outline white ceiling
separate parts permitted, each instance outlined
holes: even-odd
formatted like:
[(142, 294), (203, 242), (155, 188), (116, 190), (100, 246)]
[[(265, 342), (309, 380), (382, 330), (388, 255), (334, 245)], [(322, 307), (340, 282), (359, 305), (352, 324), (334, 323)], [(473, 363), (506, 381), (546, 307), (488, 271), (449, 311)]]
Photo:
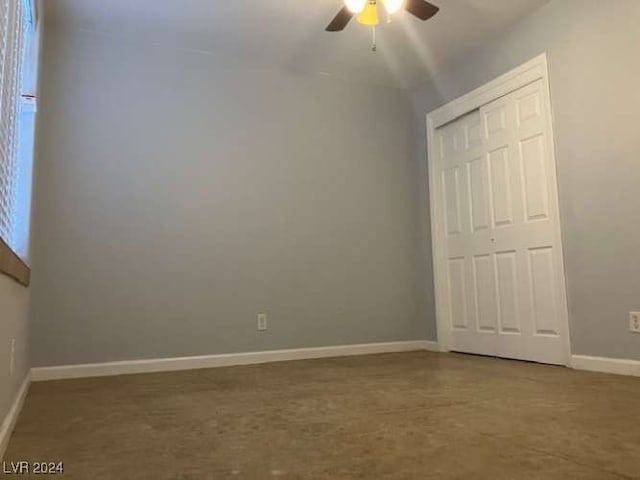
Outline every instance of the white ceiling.
[(135, 40), (181, 48), (201, 50), (232, 59), (304, 72), (328, 74), (347, 79), (366, 80), (379, 84), (413, 87), (425, 81), (438, 65), (466, 51), (486, 39), (508, 28), (511, 24), (550, 0), (432, 0), (442, 9), (435, 17), (424, 23), (404, 12), (397, 14), (392, 24), (383, 24), (378, 30), (378, 53), (370, 52), (370, 30), (354, 21), (341, 33), (328, 33), (323, 30), (343, 4), (342, 0), (46, 0), (46, 21), (61, 26), (94, 31)]

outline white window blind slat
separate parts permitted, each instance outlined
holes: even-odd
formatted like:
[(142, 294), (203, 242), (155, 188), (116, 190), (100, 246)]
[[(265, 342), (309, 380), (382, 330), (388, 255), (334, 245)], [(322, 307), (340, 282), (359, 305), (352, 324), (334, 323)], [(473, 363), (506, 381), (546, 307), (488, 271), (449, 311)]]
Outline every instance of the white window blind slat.
[(21, 92), (21, 77), (26, 23), (24, 5), (21, 0), (0, 0), (0, 236), (8, 245), (13, 246), (13, 233), (15, 221), (15, 210), (16, 184), (18, 172), (18, 138), (19, 104)]

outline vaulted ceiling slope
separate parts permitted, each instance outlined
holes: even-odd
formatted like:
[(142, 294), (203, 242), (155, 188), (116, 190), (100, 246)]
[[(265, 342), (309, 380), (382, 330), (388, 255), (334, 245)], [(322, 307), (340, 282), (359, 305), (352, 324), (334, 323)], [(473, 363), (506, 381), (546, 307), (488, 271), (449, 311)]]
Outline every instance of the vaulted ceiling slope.
[(398, 13), (391, 24), (382, 24), (378, 30), (378, 52), (370, 51), (371, 33), (367, 28), (353, 21), (343, 33), (328, 33), (323, 30), (343, 4), (342, 0), (46, 0), (46, 21), (53, 26), (108, 34), (139, 42), (149, 42), (174, 48), (199, 50), (233, 60), (302, 72), (327, 74), (342, 78), (406, 88), (412, 88), (428, 80), (430, 71), (506, 29), (512, 24), (550, 0), (432, 0), (441, 10), (433, 19), (423, 23), (406, 13)]

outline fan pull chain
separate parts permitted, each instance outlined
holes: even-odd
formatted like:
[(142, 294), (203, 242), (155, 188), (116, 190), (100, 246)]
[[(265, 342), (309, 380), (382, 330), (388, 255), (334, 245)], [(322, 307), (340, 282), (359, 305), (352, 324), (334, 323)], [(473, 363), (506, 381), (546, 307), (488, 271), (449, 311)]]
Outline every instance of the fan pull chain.
[(373, 26), (372, 27), (372, 52), (376, 52), (377, 51), (376, 36), (376, 29), (375, 25)]

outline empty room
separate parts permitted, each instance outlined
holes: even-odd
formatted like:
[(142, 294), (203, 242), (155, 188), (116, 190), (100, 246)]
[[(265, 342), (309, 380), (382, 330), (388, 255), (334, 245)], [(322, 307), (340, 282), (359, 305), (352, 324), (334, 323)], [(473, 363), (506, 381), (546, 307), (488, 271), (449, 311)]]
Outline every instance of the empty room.
[(621, 480), (640, 479), (640, 176), (640, 131), (632, 114), (640, 108), (640, 0), (0, 0), (0, 478), (64, 478), (82, 480), (310, 479), (315, 480)]

